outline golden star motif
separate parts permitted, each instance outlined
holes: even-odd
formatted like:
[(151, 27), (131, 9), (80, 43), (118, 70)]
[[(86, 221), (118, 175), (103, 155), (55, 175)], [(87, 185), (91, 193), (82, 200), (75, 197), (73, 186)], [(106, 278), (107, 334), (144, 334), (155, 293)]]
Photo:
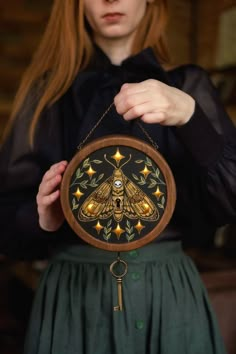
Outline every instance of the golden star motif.
[(145, 180), (147, 177), (151, 172), (147, 167), (145, 164), (145, 168), (141, 171), (140, 172), (142, 175), (143, 173)]
[(117, 148), (116, 154), (110, 157), (112, 157), (116, 162), (118, 167), (120, 162), (123, 158), (125, 158), (125, 156), (123, 156), (121, 153), (120, 155), (119, 148)]
[(99, 220), (96, 225), (94, 227), (96, 230), (99, 235), (100, 233), (100, 232), (104, 227), (100, 224)]
[(96, 170), (95, 172), (91, 166), (90, 166), (88, 170), (84, 172), (86, 172), (90, 178), (91, 180), (92, 176), (96, 173)]
[(137, 224), (134, 226), (138, 232), (140, 234), (143, 228), (145, 228), (145, 226), (141, 224), (140, 219)]
[(125, 232), (126, 231), (121, 228), (120, 227), (119, 223), (118, 222), (116, 229), (111, 230), (116, 234), (118, 241), (120, 238), (121, 234)]
[(165, 194), (161, 192), (159, 188), (159, 185), (156, 190), (153, 194), (154, 195), (159, 199), (162, 195), (163, 195)]
[(77, 188), (76, 192), (72, 194), (79, 200), (82, 195), (83, 195), (85, 194), (81, 192), (79, 188)]

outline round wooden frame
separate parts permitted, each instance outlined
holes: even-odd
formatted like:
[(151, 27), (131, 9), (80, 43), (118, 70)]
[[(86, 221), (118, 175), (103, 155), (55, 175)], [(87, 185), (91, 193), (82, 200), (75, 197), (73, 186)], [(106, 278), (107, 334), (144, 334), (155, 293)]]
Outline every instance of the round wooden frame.
[[(139, 248), (149, 243), (159, 236), (169, 222), (175, 208), (176, 196), (176, 189), (174, 179), (171, 171), (167, 163), (160, 153), (150, 145), (139, 139), (123, 135), (110, 135), (110, 136), (97, 139), (83, 147), (73, 158), (69, 164), (64, 174), (61, 185), (61, 204), (66, 219), (70, 226), (77, 235), (86, 242), (98, 248), (111, 251), (127, 251)], [(97, 239), (92, 236), (79, 224), (71, 210), (69, 199), (69, 192), (68, 194), (71, 179), (78, 165), (92, 153), (102, 148), (110, 147), (108, 146), (125, 146), (137, 149), (144, 153), (154, 161), (160, 169), (165, 179), (167, 191), (168, 191), (167, 196), (165, 209), (163, 215), (155, 227), (143, 238), (131, 242), (121, 243), (110, 243)]]

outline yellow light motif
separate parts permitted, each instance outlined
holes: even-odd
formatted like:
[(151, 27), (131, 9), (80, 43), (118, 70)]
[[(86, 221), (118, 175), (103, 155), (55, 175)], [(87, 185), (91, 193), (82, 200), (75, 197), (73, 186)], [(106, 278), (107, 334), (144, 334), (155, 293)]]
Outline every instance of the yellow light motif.
[(87, 207), (87, 210), (92, 214), (93, 213), (94, 203), (90, 203)]
[(94, 227), (96, 230), (99, 235), (100, 233), (100, 232), (104, 227), (100, 224), (99, 220), (96, 225)]
[(140, 172), (142, 175), (143, 173), (145, 180), (147, 177), (151, 172), (147, 167), (145, 164), (145, 168), (141, 171)]
[(111, 230), (116, 234), (118, 241), (120, 238), (121, 234), (125, 232), (126, 231), (121, 228), (120, 227), (119, 223), (118, 222), (116, 229)]
[(85, 194), (81, 192), (79, 188), (77, 188), (76, 192), (72, 194), (79, 200), (82, 195), (83, 195)]
[(85, 171), (88, 175), (90, 178), (91, 180), (92, 176), (97, 172), (94, 170), (92, 170), (94, 169), (90, 166), (88, 170), (86, 171)]
[(126, 157), (124, 156), (121, 154), (120, 155), (119, 148), (117, 148), (116, 154), (112, 156), (111, 157), (116, 161), (118, 166), (119, 166), (120, 161), (124, 158)]
[(162, 195), (163, 195), (165, 194), (161, 192), (159, 188), (159, 185), (156, 190), (153, 194), (154, 195), (159, 199)]
[(137, 224), (134, 226), (138, 232), (140, 234), (143, 228), (145, 228), (145, 226), (141, 224), (140, 219)]
[(144, 212), (145, 214), (149, 212), (150, 210), (150, 206), (146, 203), (144, 203), (143, 206)]

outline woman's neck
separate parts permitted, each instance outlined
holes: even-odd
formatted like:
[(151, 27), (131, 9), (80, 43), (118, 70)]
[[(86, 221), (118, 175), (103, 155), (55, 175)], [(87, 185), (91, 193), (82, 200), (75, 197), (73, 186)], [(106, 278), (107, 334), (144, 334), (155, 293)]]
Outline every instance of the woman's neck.
[(102, 50), (107, 56), (110, 60), (112, 64), (117, 65), (121, 65), (121, 63), (131, 55), (132, 42), (133, 42), (130, 38), (127, 40), (122, 39), (122, 40), (118, 39), (114, 40), (115, 39), (103, 39), (99, 38), (99, 40), (95, 38), (96, 43)]

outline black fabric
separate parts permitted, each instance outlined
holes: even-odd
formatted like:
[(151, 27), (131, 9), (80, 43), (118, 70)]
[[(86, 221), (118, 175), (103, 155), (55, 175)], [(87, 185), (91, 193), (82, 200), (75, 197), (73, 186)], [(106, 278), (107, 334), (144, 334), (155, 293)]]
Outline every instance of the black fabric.
[[(158, 64), (151, 48), (146, 49), (137, 55), (126, 60), (119, 66), (112, 65), (109, 60), (101, 50), (97, 48), (95, 58), (86, 70), (78, 74), (70, 88), (64, 96), (52, 106), (44, 111), (39, 122), (34, 147), (32, 151), (29, 145), (27, 131), (35, 106), (34, 91), (29, 98), (17, 118), (10, 136), (2, 148), (0, 156), (0, 204), (1, 222), (0, 251), (15, 256), (47, 257), (47, 252), (60, 242), (67, 241), (77, 243), (82, 242), (70, 229), (66, 222), (58, 232), (52, 233), (45, 232), (39, 228), (35, 197), (43, 175), (51, 164), (64, 159), (71, 160), (79, 143), (84, 139), (102, 114), (112, 102), (114, 97), (119, 91), (122, 84), (126, 82), (138, 82), (151, 78), (159, 80), (169, 85), (177, 87), (191, 95), (196, 101), (196, 109), (190, 121), (184, 126), (178, 128), (165, 126), (144, 124), (145, 129), (156, 143), (172, 169), (177, 184), (177, 205), (172, 220), (157, 242), (182, 238), (186, 245), (210, 245), (217, 226), (228, 223), (234, 223), (236, 218), (236, 130), (219, 101), (217, 93), (205, 71), (196, 66), (186, 65), (167, 72)], [(147, 141), (139, 126), (133, 122), (126, 122), (113, 107), (91, 136), (90, 140), (111, 134), (129, 134)]]

